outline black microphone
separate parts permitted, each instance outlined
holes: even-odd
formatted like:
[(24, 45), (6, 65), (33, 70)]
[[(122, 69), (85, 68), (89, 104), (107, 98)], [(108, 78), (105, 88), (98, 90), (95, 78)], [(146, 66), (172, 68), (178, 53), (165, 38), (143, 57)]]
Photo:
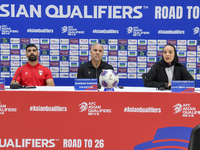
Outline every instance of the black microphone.
[(100, 85), (98, 76), (97, 67), (97, 63), (95, 64), (96, 66), (96, 76), (98, 85), (98, 89), (101, 89), (101, 83)]
[(15, 83), (10, 84), (10, 89), (18, 89), (23, 88), (23, 86), (19, 84), (16, 83), (16, 78), (17, 80), (18, 75), (19, 75), (26, 65), (28, 63), (25, 63), (25, 64), (18, 74), (17, 75), (14, 81), (15, 81)]

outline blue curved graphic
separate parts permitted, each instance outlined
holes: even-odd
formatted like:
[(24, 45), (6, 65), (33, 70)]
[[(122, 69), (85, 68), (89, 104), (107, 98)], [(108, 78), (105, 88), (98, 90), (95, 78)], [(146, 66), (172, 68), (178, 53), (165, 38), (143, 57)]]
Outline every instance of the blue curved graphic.
[(187, 150), (190, 138), (190, 135), (193, 128), (187, 127), (165, 127), (167, 128), (162, 128), (158, 129), (155, 135), (153, 140), (151, 141), (150, 141), (136, 145), (134, 149), (132, 150)]

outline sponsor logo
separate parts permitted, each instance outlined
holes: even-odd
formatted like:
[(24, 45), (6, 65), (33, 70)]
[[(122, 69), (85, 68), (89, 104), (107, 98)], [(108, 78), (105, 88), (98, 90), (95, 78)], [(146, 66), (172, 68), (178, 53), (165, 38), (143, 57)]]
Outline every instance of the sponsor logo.
[(109, 45), (109, 50), (117, 50), (117, 45)]
[(88, 61), (88, 56), (79, 56), (79, 61)]
[(145, 45), (141, 46), (143, 45), (138, 45), (138, 50), (147, 50), (147, 46)]
[(187, 68), (196, 68), (196, 63), (187, 63)]
[(1, 77), (9, 78), (10, 77), (10, 73), (6, 72), (1, 72)]
[(68, 36), (76, 36), (78, 34), (83, 34), (86, 32), (84, 31), (80, 31), (76, 28), (72, 26), (64, 26), (62, 27), (61, 28), (61, 33), (64, 34), (62, 33), (67, 33)]
[(78, 61), (79, 59), (79, 57), (77, 56), (70, 56), (70, 61)]
[(8, 38), (1, 38), (1, 43), (10, 43), (10, 39)]
[(37, 38), (31, 38), (30, 41), (30, 43), (39, 44), (40, 42), (41, 41)]
[(168, 40), (168, 44), (176, 45), (177, 43), (177, 41), (175, 40)]
[(145, 35), (151, 34), (150, 33), (150, 31), (143, 31), (143, 29), (141, 29), (137, 26), (131, 27), (130, 25), (127, 29), (126, 27), (127, 33), (127, 34), (131, 34), (132, 32), (133, 36), (140, 36), (144, 34)]
[(188, 69), (188, 72), (192, 74), (193, 72), (193, 74), (196, 73), (196, 69)]
[(118, 57), (118, 61), (127, 61), (127, 57)]
[(156, 57), (148, 57), (147, 60), (149, 62), (156, 62)]
[(136, 73), (136, 68), (128, 68), (128, 73)]
[(1, 44), (1, 49), (10, 49), (10, 44)]
[(77, 73), (70, 73), (70, 78), (77, 78)]
[(82, 51), (82, 49), (87, 50), (89, 49), (88, 45), (79, 45), (79, 47)]
[(178, 62), (186, 62), (186, 57), (179, 57), (178, 60)]
[(118, 68), (118, 73), (127, 73), (127, 68)]
[(158, 30), (158, 34), (185, 34), (185, 30)]
[(60, 50), (60, 55), (69, 55), (69, 51), (67, 50)]
[(69, 39), (60, 39), (60, 44), (69, 44)]
[(120, 51), (122, 50), (118, 51), (118, 55), (123, 56), (127, 56), (127, 51)]
[(127, 44), (127, 39), (119, 39), (118, 42), (118, 44)]
[(128, 78), (132, 79), (136, 79), (136, 74), (128, 74)]
[(61, 66), (69, 66), (69, 62), (62, 62), (61, 60), (60, 65)]
[(113, 56), (109, 56), (109, 61), (117, 61), (117, 57)]
[(98, 39), (89, 39), (89, 44), (93, 44), (98, 43)]
[(146, 57), (138, 57), (138, 61), (146, 61)]
[(187, 46), (187, 50), (190, 51), (196, 51), (197, 47), (195, 46)]
[[(83, 55), (87, 56), (88, 55), (88, 51), (80, 51), (80, 55), (83, 56)], [(104, 50), (104, 54), (105, 56), (105, 52)]]
[(196, 62), (196, 57), (187, 57), (187, 62)]
[(118, 44), (118, 40), (116, 39), (109, 39), (109, 44)]
[(55, 62), (51, 61), (50, 64), (50, 66), (59, 66), (59, 62)]
[(158, 46), (158, 51), (163, 51), (164, 46)]
[(60, 61), (69, 61), (69, 56), (60, 56)]
[(26, 50), (26, 46), (29, 44), (21, 44), (21, 49), (22, 49)]
[(50, 60), (53, 61), (59, 61), (59, 56), (50, 56)]
[(47, 44), (41, 44), (40, 47), (40, 49), (47, 49), (48, 50), (49, 49), (49, 45)]
[(49, 56), (42, 55), (41, 57), (40, 55), (40, 60), (43, 60), (48, 61), (49, 60)]
[(148, 45), (156, 45), (157, 43), (157, 41), (155, 40), (148, 40)]
[(82, 44), (88, 44), (89, 40), (88, 42), (88, 39), (79, 39), (79, 43)]
[(117, 62), (109, 62), (107, 63), (114, 67), (117, 67), (118, 66)]
[(128, 49), (129, 50), (137, 50), (137, 46), (136, 45), (132, 46), (133, 45), (130, 46), (129, 44)]
[(49, 50), (40, 50), (40, 55), (49, 55)]
[(197, 46), (197, 50), (200, 51), (200, 46)]
[(180, 51), (186, 51), (186, 46), (177, 46), (177, 50)]
[(186, 45), (186, 40), (177, 40), (177, 45)]
[(118, 49), (121, 50), (127, 50), (127, 46), (125, 45), (118, 45)]
[(137, 56), (137, 51), (128, 51), (128, 56)]
[[(69, 72), (69, 68), (67, 67), (60, 67), (60, 72)], [(60, 73), (60, 75), (61, 75), (61, 74)]]
[(53, 44), (59, 44), (59, 39), (50, 39), (50, 43)]
[(49, 62), (40, 62), (40, 64), (47, 67), (48, 65), (49, 67)]
[(19, 61), (12, 61), (10, 62), (11, 66), (20, 66), (20, 65)]
[[(20, 43), (20, 39), (18, 38), (11, 38), (10, 41), (12, 43)], [(4, 43), (3, 41), (2, 43)], [(9, 43), (8, 41), (7, 43)]]
[(50, 45), (50, 49), (59, 49), (59, 45)]
[(11, 44), (11, 49), (20, 49), (20, 45), (18, 44)]
[(20, 42), (21, 40), (21, 43), (28, 43), (29, 44), (30, 43), (30, 39), (28, 38), (21, 38)]
[(76, 50), (75, 49), (77, 50), (78, 49), (78, 45), (70, 45), (70, 49)]
[(137, 61), (137, 57), (135, 57), (129, 56), (128, 59), (128, 61), (132, 61), (136, 62)]
[(25, 56), (21, 56), (21, 60), (27, 60), (29, 59)]
[(49, 39), (44, 38), (46, 39), (44, 39), (43, 37), (41, 40), (40, 38), (40, 43), (43, 44), (49, 44)]
[(147, 55), (150, 56), (156, 56), (157, 55), (156, 51), (148, 51)]
[(191, 45), (197, 45), (197, 41), (195, 40), (189, 40), (187, 41), (188, 43), (186, 44)]
[(9, 35), (13, 33), (19, 33), (19, 30), (12, 30), (12, 28), (6, 25), (0, 25), (0, 31), (2, 35)]
[(200, 115), (200, 110), (197, 110), (197, 107), (192, 107), (191, 103), (184, 103), (182, 104), (178, 103), (174, 105), (173, 108), (174, 111), (173, 114), (182, 114), (182, 117), (195, 117), (195, 115)]
[[(70, 72), (77, 72), (78, 71), (78, 67), (70, 67)], [(70, 65), (74, 65), (72, 64), (73, 62), (72, 63), (71, 61)], [(76, 63), (74, 63), (74, 64), (75, 64)], [(77, 64), (78, 66), (78, 63)]]
[(104, 29), (95, 29), (91, 32), (94, 34), (118, 34), (119, 32), (119, 30), (109, 29), (108, 30)]
[[(138, 63), (138, 67), (145, 67), (147, 66), (147, 63)], [(139, 69), (140, 68), (138, 68), (138, 69)]]
[(197, 56), (199, 57), (200, 56), (200, 52), (197, 52)]
[(157, 47), (156, 46), (152, 46), (150, 45), (146, 48), (149, 50), (156, 50)]
[(2, 55), (1, 58), (1, 60), (4, 60), (2, 61), (6, 60), (10, 60), (10, 56)]
[(79, 40), (77, 39), (70, 39), (70, 44), (79, 44)]
[(196, 52), (187, 52), (187, 56), (196, 56)]
[(138, 45), (146, 45), (147, 44), (147, 40), (139, 39), (138, 41)]
[(147, 52), (145, 51), (138, 51), (138, 56), (146, 56), (147, 54)]
[(165, 40), (158, 40), (158, 45), (166, 45), (167, 43), (167, 41)]
[(162, 56), (162, 53), (164, 52), (160, 51), (157, 51), (157, 56)]
[(78, 112), (87, 112), (89, 116), (90, 115), (94, 115), (107, 114), (112, 112), (112, 109), (102, 109), (102, 106), (101, 105), (97, 105), (96, 102), (87, 102), (89, 103), (85, 102), (81, 102), (83, 103), (79, 104), (79, 109), (80, 111)]
[(30, 111), (35, 111), (50, 112), (67, 112), (67, 107), (63, 107), (59, 106), (55, 105), (57, 106), (43, 106), (37, 105), (39, 106), (30, 106)]
[(59, 73), (52, 73), (52, 77), (55, 78), (59, 78)]
[(146, 66), (151, 68), (155, 63), (148, 62), (147, 64), (148, 65)]
[(136, 67), (137, 66), (136, 62), (128, 62), (128, 67)]
[(50, 67), (51, 72), (59, 72), (59, 67)]
[(10, 61), (1, 61), (1, 66), (10, 66)]
[(69, 78), (69, 73), (60, 73), (60, 78)]
[(125, 78), (123, 79), (127, 78), (127, 74), (125, 73), (120, 73), (118, 74), (119, 78)]
[(135, 39), (128, 39), (128, 44), (137, 44), (137, 40)]
[(70, 55), (78, 55), (78, 50), (70, 50)]
[(185, 57), (186, 56), (186, 52), (177, 52), (178, 54), (178, 56)]
[(50, 55), (59, 55), (59, 50), (50, 50)]
[(127, 63), (125, 62), (119, 62), (118, 65), (118, 67), (127, 67)]
[(108, 44), (108, 39), (99, 39), (99, 43), (102, 44)]
[(10, 71), (10, 67), (1, 67), (1, 72), (9, 72)]
[(17, 67), (11, 67), (11, 71), (14, 72), (19, 68)]
[(60, 45), (60, 49), (63, 50), (68, 50), (69, 49), (69, 45)]

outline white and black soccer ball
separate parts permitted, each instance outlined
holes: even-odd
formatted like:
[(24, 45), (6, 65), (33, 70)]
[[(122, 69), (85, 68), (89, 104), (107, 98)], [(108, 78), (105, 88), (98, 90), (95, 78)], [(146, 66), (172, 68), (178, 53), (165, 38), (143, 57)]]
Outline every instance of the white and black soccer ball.
[(117, 86), (119, 82), (119, 78), (116, 72), (112, 70), (108, 69), (110, 70), (105, 70), (100, 74), (99, 79), (100, 84), (105, 88), (113, 88)]

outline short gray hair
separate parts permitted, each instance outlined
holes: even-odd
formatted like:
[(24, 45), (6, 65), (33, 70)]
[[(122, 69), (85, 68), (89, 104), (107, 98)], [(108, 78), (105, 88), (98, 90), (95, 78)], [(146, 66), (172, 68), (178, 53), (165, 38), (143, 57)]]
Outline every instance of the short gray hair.
[(92, 45), (91, 50), (92, 50), (94, 46), (98, 45), (102, 47), (103, 51), (104, 50), (103, 45), (99, 43), (96, 43)]

